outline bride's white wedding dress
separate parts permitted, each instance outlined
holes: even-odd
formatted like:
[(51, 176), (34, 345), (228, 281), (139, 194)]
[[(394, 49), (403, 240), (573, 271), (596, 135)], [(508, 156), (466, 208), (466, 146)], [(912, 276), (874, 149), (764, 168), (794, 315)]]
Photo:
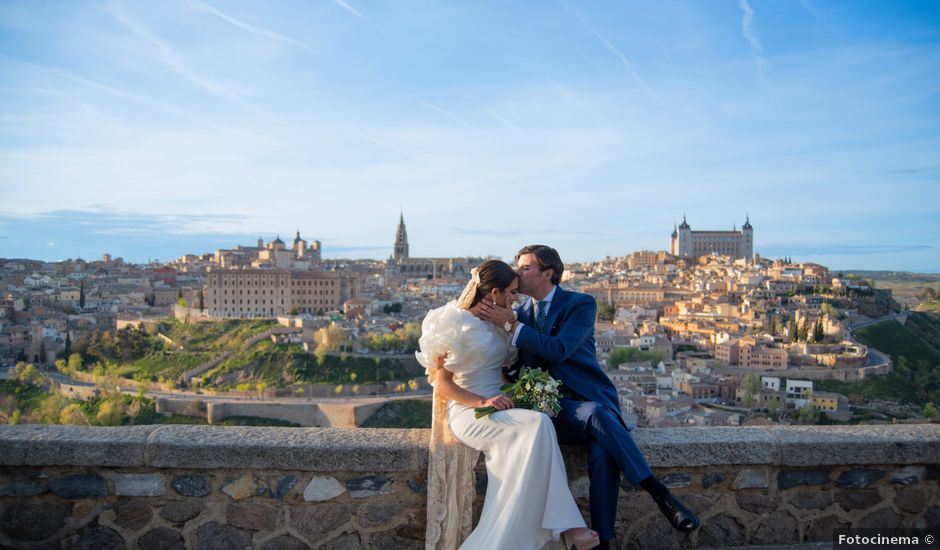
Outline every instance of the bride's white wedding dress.
[[(566, 530), (586, 525), (568, 487), (564, 464), (550, 418), (539, 412), (513, 408), (476, 420), (473, 408), (450, 400), (446, 406), (446, 423), (454, 436), (465, 445), (484, 453), (488, 480), (484, 506), (477, 526), (460, 546), (461, 550), (534, 550), (543, 548)], [(415, 355), (433, 379), (438, 356), (448, 353), (444, 368), (454, 373), (453, 381), (462, 388), (485, 397), (497, 395), (503, 383), (501, 369), (510, 353), (508, 338), (497, 328), (451, 303), (429, 312), (422, 326), (421, 351)], [(441, 516), (455, 513), (468, 514), (469, 510), (459, 510), (460, 490), (437, 486), (443, 484), (466, 485), (466, 476), (461, 482), (454, 478), (473, 473), (453, 470), (435, 475), (435, 465), (445, 469), (442, 446), (436, 452), (433, 433), (429, 472), (429, 533), (428, 548), (441, 548), (438, 539), (447, 539), (439, 530), (453, 529), (461, 520), (441, 521)], [(443, 525), (440, 529), (431, 527), (432, 523)], [(473, 467), (471, 461), (460, 468)], [(443, 505), (445, 510), (431, 509)]]

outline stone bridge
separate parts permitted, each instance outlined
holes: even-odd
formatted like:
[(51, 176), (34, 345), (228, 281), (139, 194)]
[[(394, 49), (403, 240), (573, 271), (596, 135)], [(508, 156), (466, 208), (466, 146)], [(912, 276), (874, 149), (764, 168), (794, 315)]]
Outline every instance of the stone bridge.
[[(0, 548), (228, 548), (423, 549), (428, 432), (424, 430), (186, 426), (144, 426), (113, 428), (24, 425), (0, 427)], [(622, 487), (617, 523), (620, 548), (733, 547), (751, 545), (793, 545), (832, 540), (833, 529), (848, 527), (940, 527), (940, 424), (834, 427), (723, 427), (638, 429), (633, 432), (660, 477), (700, 515), (704, 526), (693, 534), (678, 534), (669, 527), (645, 492)], [(586, 454), (581, 448), (564, 447), (571, 488), (587, 518)], [(477, 468), (477, 514), (487, 482), (481, 461)]]

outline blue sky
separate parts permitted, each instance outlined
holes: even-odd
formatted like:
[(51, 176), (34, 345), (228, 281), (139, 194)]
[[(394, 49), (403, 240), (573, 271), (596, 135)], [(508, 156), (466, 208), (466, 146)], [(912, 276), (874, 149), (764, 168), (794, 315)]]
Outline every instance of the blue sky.
[(323, 241), (325, 257), (389, 257), (400, 210), (404, 210), (413, 256), (512, 255), (521, 245), (539, 241), (556, 246), (566, 260), (590, 260), (646, 249), (666, 249), (673, 224), (685, 214), (693, 229), (729, 229), (750, 214), (759, 254), (820, 262), (835, 268), (940, 271), (940, 2), (718, 0), (706, 2), (372, 2), (340, 0), (258, 2), (207, 0), (48, 2), (5, 0), (0, 5), (0, 257), (95, 258), (106, 251), (133, 261), (170, 258), (300, 233)]

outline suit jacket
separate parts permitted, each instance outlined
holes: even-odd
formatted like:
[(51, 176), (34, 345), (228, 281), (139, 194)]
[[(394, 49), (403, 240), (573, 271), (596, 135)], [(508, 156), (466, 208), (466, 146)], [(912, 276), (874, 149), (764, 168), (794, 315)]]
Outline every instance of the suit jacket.
[(523, 325), (516, 341), (521, 364), (530, 367), (547, 369), (552, 376), (563, 383), (562, 392), (572, 393), (574, 397), (607, 405), (619, 413), (620, 409), (616, 388), (597, 360), (594, 337), (594, 327), (597, 307), (595, 299), (587, 294), (567, 291), (557, 286), (541, 333), (535, 329), (533, 308), (535, 303), (531, 298), (516, 309), (518, 318)]

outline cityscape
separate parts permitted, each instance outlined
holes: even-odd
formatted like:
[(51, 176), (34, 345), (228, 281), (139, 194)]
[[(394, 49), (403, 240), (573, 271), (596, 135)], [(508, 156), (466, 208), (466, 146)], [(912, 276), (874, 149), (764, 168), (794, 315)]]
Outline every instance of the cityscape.
[[(744, 0), (443, 2), (195, 0), (2, 0), (0, 21), (0, 548), (430, 550), (464, 548), (733, 549), (927, 547), (940, 537), (940, 7), (936, 0)], [(490, 293), (485, 298), (461, 311), (475, 283)]]
[[(336, 426), (335, 415), (314, 414), (312, 404), (326, 404), (356, 412), (346, 426), (428, 427), (430, 420), (429, 387), (414, 357), (424, 313), (458, 296), (474, 267), (488, 258), (414, 257), (402, 212), (385, 260), (324, 260), (322, 242), (296, 234), (292, 240), (272, 239), (201, 254), (186, 254), (171, 262), (137, 265), (106, 255), (100, 259), (57, 262), (5, 259), (0, 264), (4, 292), (0, 312), (0, 353), (7, 381), (0, 416), (3, 423), (42, 422), (105, 425), (145, 422), (248, 423), (305, 426)], [(561, 285), (593, 296), (599, 306), (594, 335), (597, 355), (618, 389), (626, 423), (655, 427), (736, 426), (775, 424), (926, 422), (935, 418), (940, 389), (937, 366), (937, 285), (925, 284), (897, 295), (870, 276), (832, 271), (816, 263), (764, 258), (754, 251), (755, 228), (746, 214), (743, 226), (729, 230), (694, 230), (685, 216), (663, 240), (665, 251), (637, 251), (622, 257), (567, 265)], [(19, 383), (42, 395), (23, 400), (14, 389)]]

